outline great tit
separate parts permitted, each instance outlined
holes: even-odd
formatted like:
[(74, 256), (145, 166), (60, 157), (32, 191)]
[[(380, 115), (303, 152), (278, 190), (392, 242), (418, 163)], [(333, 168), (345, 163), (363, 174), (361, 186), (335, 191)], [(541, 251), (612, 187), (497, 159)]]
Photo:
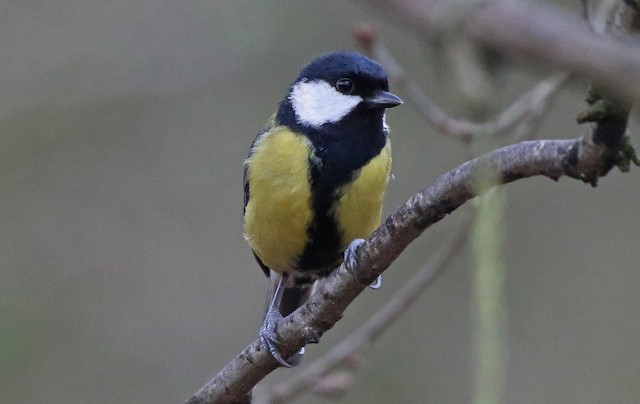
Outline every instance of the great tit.
[(267, 308), (260, 334), (263, 343), (281, 366), (290, 367), (298, 362), (301, 352), (285, 360), (278, 351), (275, 330), (279, 321), (304, 303), (310, 295), (312, 284), (332, 271), (344, 259), (352, 259), (362, 238), (368, 237), (380, 222), (384, 194), (390, 174), (391, 150), (385, 118), (386, 109), (402, 104), (402, 99), (389, 92), (386, 73), (380, 64), (360, 54), (352, 52), (333, 52), (317, 58), (303, 68), (274, 114), (256, 137), (244, 165), (244, 224), (245, 236), (259, 265), (269, 278)]

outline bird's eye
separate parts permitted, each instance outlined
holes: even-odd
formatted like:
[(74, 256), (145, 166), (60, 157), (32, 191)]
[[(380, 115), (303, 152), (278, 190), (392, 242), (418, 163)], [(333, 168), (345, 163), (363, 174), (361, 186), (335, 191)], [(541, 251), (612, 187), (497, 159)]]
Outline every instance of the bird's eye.
[(354, 87), (353, 83), (350, 79), (346, 78), (342, 78), (336, 81), (335, 87), (340, 93), (345, 94), (349, 94), (353, 91)]

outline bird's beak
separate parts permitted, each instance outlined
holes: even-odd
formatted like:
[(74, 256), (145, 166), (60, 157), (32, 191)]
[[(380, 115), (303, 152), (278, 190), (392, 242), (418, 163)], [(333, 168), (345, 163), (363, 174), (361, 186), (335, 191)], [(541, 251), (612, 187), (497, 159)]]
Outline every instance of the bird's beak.
[(404, 102), (397, 96), (387, 91), (380, 90), (374, 93), (370, 96), (364, 99), (364, 103), (367, 107), (372, 108), (389, 108), (397, 106)]

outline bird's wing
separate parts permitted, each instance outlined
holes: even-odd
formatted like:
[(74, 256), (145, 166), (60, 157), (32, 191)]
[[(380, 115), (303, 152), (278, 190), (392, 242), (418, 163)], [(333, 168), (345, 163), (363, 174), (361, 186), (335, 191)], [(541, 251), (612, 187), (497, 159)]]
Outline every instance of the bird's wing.
[(250, 191), (248, 171), (248, 166), (247, 162), (253, 153), (255, 142), (262, 136), (269, 131), (275, 127), (275, 112), (269, 119), (265, 125), (260, 131), (252, 143), (251, 148), (246, 160), (243, 164), (243, 185), (244, 193), (243, 216), (250, 197)]

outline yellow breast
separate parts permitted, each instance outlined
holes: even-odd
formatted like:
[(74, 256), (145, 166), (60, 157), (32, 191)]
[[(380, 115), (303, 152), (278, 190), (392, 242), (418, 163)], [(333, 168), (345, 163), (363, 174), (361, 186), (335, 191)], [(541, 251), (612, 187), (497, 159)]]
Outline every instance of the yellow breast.
[(389, 140), (379, 155), (375, 157), (361, 169), (358, 175), (354, 176), (354, 180), (343, 186), (337, 193), (341, 196), (334, 209), (334, 215), (340, 231), (343, 250), (354, 238), (367, 238), (378, 226), (381, 219), (384, 195), (389, 180), (391, 165), (391, 146)]
[(308, 161), (311, 151), (311, 145), (305, 137), (297, 135), (280, 125), (268, 131), (259, 138), (254, 145), (252, 154), (246, 161), (250, 186), (250, 197), (245, 210), (245, 236), (253, 250), (266, 266), (278, 272), (287, 271), (295, 264), (294, 260), (303, 252), (307, 239), (307, 229), (313, 217), (311, 207), (311, 195), (308, 166)]
[[(245, 210), (245, 235), (252, 249), (266, 266), (277, 272), (288, 272), (294, 269), (308, 242), (308, 229), (314, 219), (310, 181), (309, 160), (312, 153), (312, 145), (306, 137), (295, 134), (285, 127), (279, 126), (270, 130), (258, 138), (246, 163), (250, 197)], [(336, 200), (331, 210), (340, 236), (341, 249), (345, 248), (354, 238), (367, 238), (380, 223), (384, 195), (391, 169), (391, 147), (388, 140), (381, 153), (372, 159), (353, 176), (353, 180), (335, 190)]]

